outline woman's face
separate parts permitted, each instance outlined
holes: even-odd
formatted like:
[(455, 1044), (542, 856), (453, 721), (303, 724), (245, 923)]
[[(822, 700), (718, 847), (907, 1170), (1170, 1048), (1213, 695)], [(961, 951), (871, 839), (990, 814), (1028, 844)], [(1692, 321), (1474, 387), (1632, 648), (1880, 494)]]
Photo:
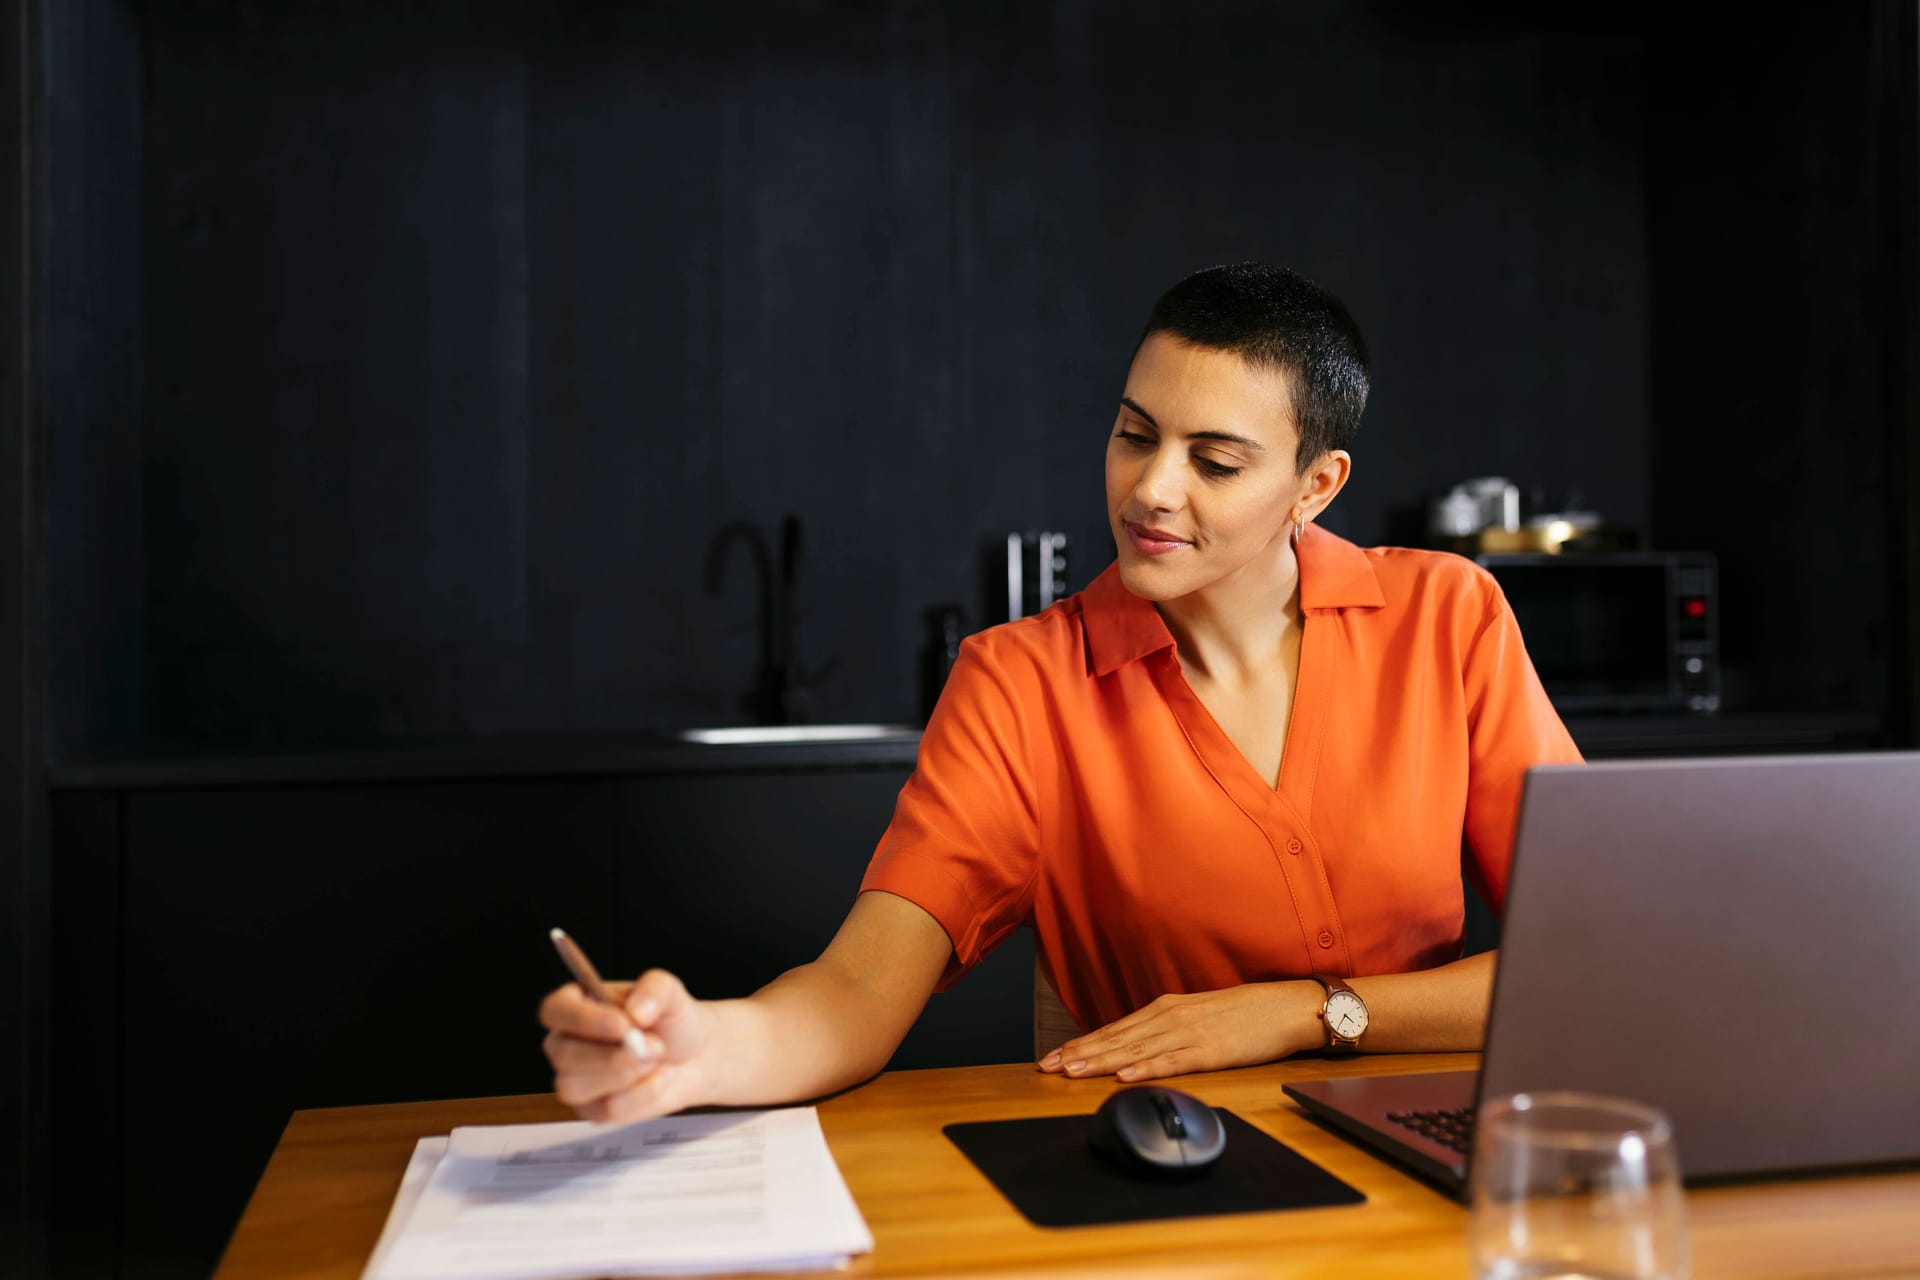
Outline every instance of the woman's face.
[(1147, 339), (1133, 361), (1106, 454), (1106, 495), (1123, 583), (1135, 594), (1157, 603), (1243, 582), (1253, 591), (1272, 584), (1275, 573), (1290, 568), (1292, 519), (1296, 510), (1320, 511), (1346, 477), (1343, 453), (1330, 489), (1324, 467), (1296, 472), (1297, 435), (1288, 379), (1283, 372), (1253, 368), (1235, 354), (1193, 345), (1160, 332)]

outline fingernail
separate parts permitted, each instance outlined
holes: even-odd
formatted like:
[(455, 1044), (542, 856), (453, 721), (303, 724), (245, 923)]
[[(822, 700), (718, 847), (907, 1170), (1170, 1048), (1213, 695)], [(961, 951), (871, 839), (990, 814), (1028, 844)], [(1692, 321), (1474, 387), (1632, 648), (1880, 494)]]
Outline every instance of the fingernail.
[(1052, 1070), (1058, 1067), (1061, 1059), (1061, 1052), (1057, 1049), (1044, 1056), (1039, 1065), (1042, 1069)]
[(1130, 1065), (1120, 1069), (1116, 1074), (1117, 1078), (1123, 1080), (1129, 1080), (1134, 1078), (1138, 1073), (1138, 1067)]
[(1087, 1063), (1084, 1061), (1075, 1061), (1067, 1064), (1066, 1068), (1067, 1074), (1077, 1074), (1085, 1070)]
[(632, 1015), (637, 1019), (644, 1022), (650, 1021), (658, 1014), (658, 1003), (656, 999), (651, 997), (645, 997), (631, 1007)]

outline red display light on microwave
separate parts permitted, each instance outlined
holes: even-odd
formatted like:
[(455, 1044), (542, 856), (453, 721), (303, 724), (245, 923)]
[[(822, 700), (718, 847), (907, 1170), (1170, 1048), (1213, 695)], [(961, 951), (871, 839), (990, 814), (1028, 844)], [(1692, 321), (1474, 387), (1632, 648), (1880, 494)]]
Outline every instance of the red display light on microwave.
[(1706, 615), (1707, 609), (1706, 600), (1697, 597), (1686, 599), (1683, 604), (1683, 611), (1688, 618), (1697, 619), (1702, 618)]

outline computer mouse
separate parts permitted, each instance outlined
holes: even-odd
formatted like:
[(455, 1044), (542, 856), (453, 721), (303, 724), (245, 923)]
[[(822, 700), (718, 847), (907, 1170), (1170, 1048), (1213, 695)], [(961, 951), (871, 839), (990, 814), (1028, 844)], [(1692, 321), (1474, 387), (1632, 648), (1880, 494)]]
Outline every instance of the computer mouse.
[(1143, 1086), (1119, 1090), (1108, 1097), (1093, 1117), (1088, 1143), (1096, 1153), (1131, 1174), (1157, 1176), (1192, 1174), (1211, 1167), (1224, 1151), (1226, 1132), (1219, 1116), (1211, 1107), (1190, 1095), (1164, 1086)]

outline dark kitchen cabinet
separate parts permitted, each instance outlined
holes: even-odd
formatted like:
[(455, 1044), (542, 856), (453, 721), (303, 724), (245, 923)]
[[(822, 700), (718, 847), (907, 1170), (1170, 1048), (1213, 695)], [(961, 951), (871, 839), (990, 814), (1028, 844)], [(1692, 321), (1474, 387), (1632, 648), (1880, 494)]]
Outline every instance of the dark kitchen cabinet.
[[(621, 784), (622, 833), (639, 843), (617, 860), (617, 971), (631, 973), (653, 964), (670, 964), (697, 994), (746, 995), (782, 971), (817, 956), (857, 894), (862, 873), (908, 770), (824, 774), (808, 772), (634, 778)], [(1023, 929), (950, 991), (936, 995), (893, 1059), (896, 1068), (1013, 1061), (1031, 1053), (1031, 936)]]
[[(55, 1131), (69, 1136), (54, 1160), (56, 1275), (204, 1276), (294, 1108), (534, 1091), (550, 1086), (533, 1011), (541, 994), (565, 978), (545, 935), (557, 923), (577, 934), (610, 974), (668, 964), (699, 994), (739, 995), (818, 953), (849, 905), (906, 767), (587, 777), (261, 785), (59, 791), (55, 803)], [(933, 1004), (894, 1065), (1010, 1061), (1029, 1052), (1031, 944), (1023, 937)]]

